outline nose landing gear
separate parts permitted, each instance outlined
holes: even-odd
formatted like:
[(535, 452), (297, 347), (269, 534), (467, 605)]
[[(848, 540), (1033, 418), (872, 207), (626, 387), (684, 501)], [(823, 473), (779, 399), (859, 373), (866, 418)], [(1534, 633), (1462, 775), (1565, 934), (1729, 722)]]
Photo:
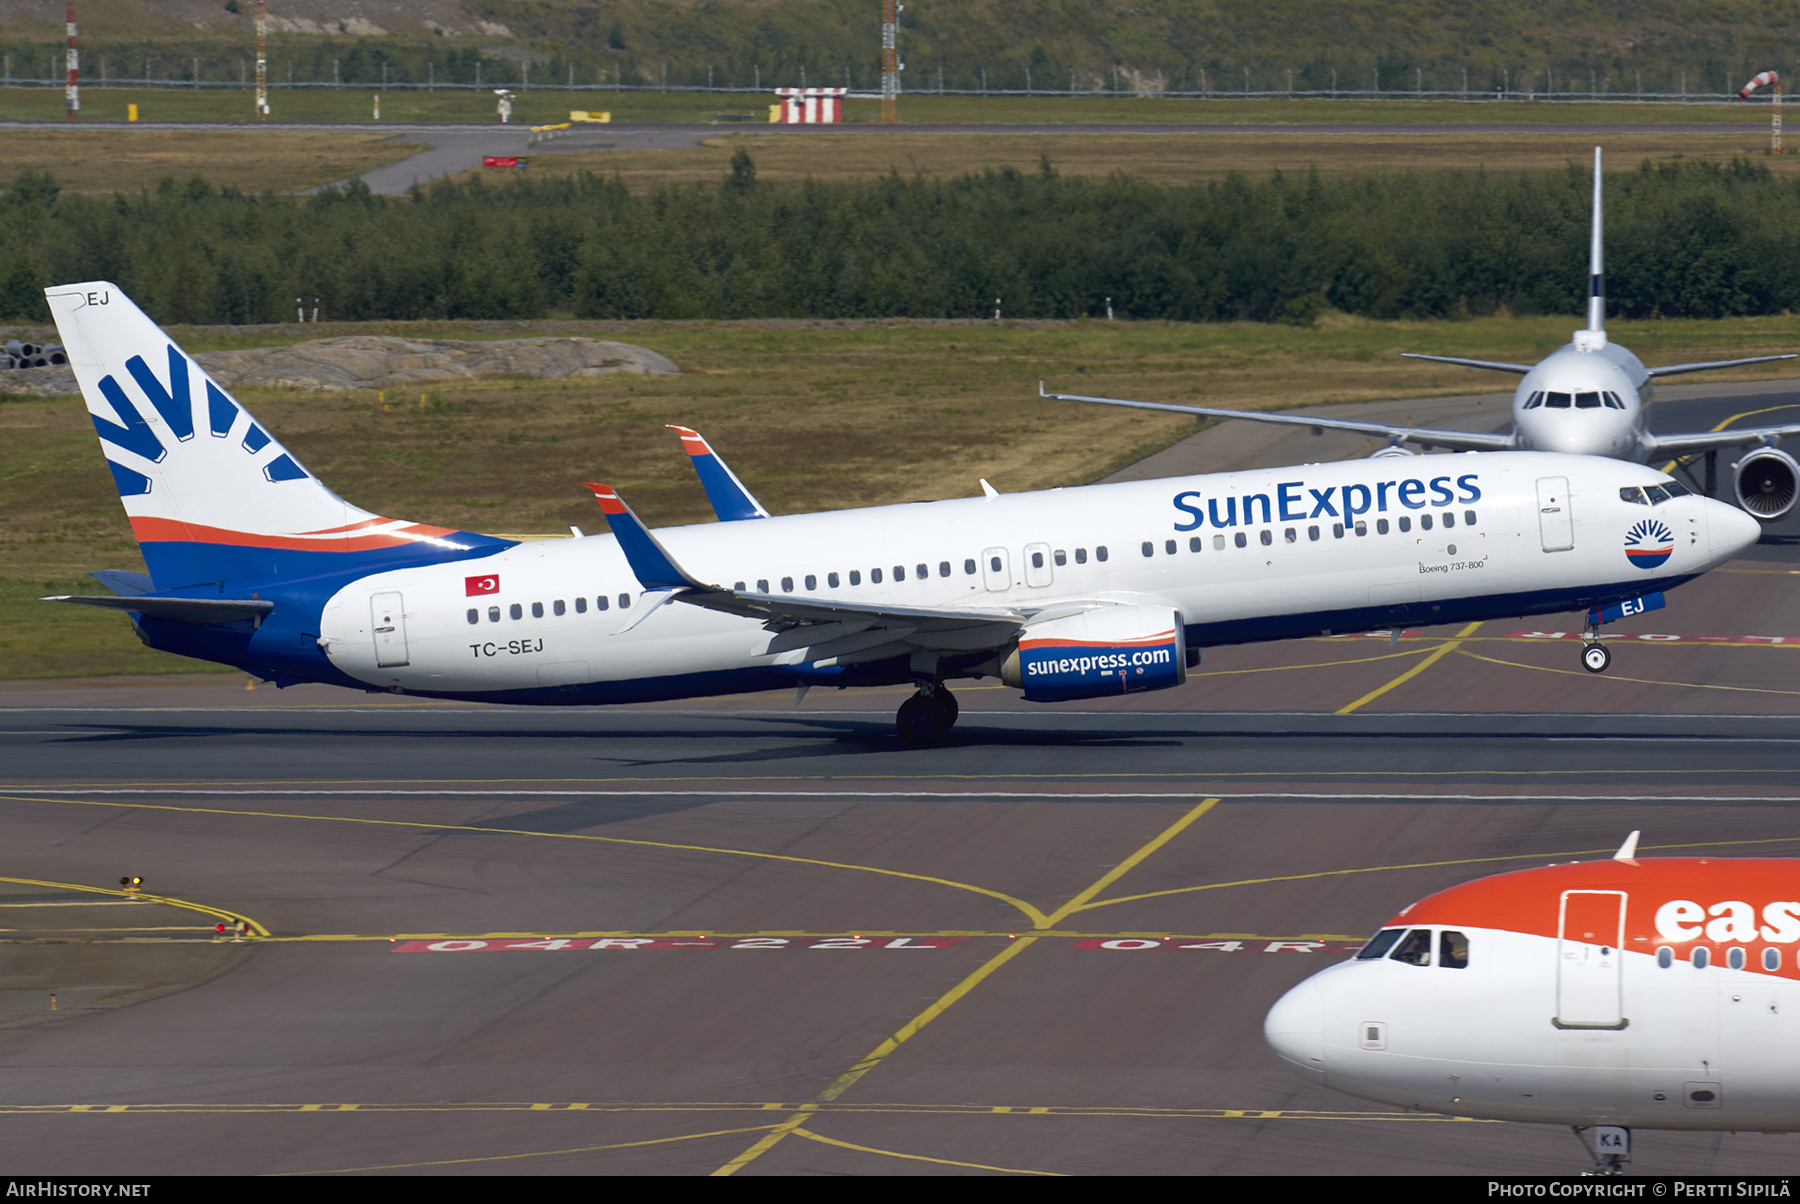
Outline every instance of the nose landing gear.
[(896, 715), (896, 728), (901, 739), (908, 744), (919, 745), (933, 743), (942, 738), (955, 723), (959, 714), (959, 705), (949, 689), (940, 684), (921, 684), (919, 691), (902, 703)]
[(1603, 673), (1609, 667), (1611, 658), (1610, 650), (1602, 644), (1596, 641), (1585, 643), (1580, 654), (1583, 666), (1588, 672), (1596, 674)]
[[(1593, 1169), (1582, 1174), (1591, 1176), (1617, 1176), (1623, 1173), (1623, 1164), (1630, 1159), (1630, 1129), (1619, 1126), (1601, 1125), (1592, 1127), (1572, 1125), (1572, 1131), (1593, 1160)], [(1594, 1137), (1591, 1145), (1588, 1136), (1590, 1131)]]

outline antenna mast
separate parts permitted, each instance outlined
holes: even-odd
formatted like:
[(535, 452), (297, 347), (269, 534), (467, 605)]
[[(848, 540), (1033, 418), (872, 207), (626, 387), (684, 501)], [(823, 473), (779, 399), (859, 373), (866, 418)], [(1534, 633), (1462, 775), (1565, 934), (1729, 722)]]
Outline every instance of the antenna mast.
[(79, 104), (77, 31), (76, 12), (71, 4), (67, 10), (67, 37), (65, 103), (65, 120), (72, 122), (78, 120)]
[(256, 61), (256, 93), (255, 104), (257, 119), (266, 122), (269, 110), (266, 77), (266, 13), (264, 0), (257, 0), (256, 21), (257, 46)]
[(905, 8), (895, 0), (882, 0), (882, 99), (881, 122), (889, 124), (897, 123), (897, 98), (899, 91), (899, 72), (904, 68), (897, 58), (897, 16)]

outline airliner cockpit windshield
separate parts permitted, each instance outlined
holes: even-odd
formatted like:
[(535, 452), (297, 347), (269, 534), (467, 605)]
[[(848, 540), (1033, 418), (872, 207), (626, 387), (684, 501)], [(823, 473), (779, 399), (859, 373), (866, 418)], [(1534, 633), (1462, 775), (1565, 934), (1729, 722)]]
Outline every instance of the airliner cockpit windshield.
[(1581, 409), (1605, 408), (1623, 411), (1627, 407), (1616, 392), (1608, 391), (1581, 392), (1577, 393), (1536, 391), (1531, 394), (1523, 407), (1528, 410), (1541, 408), (1562, 409), (1574, 408)]
[(1659, 484), (1647, 486), (1624, 486), (1619, 489), (1619, 495), (1622, 501), (1633, 504), (1654, 506), (1673, 498), (1691, 495), (1692, 491), (1672, 479)]

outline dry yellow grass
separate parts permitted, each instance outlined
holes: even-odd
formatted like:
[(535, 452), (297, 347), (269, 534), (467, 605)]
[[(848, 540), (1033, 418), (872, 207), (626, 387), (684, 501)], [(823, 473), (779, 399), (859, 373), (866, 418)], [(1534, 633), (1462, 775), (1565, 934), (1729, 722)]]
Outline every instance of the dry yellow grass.
[(392, 140), (392, 136), (253, 128), (228, 131), (50, 129), (0, 130), (0, 158), (7, 166), (0, 183), (10, 182), (11, 174), (28, 169), (51, 172), (66, 190), (81, 192), (135, 191), (170, 176), (183, 180), (197, 173), (218, 186), (233, 186), (247, 192), (287, 192), (317, 186), (404, 159), (423, 147)]
[[(1162, 185), (1189, 184), (1240, 172), (1255, 176), (1312, 171), (1335, 175), (1404, 170), (1486, 169), (1491, 172), (1550, 169), (1589, 161), (1594, 146), (1603, 144), (1613, 167), (1677, 158), (1720, 160), (1761, 152), (1767, 141), (1741, 133), (1637, 133), (1600, 136), (1549, 131), (1512, 135), (1429, 132), (1343, 135), (1215, 132), (1128, 135), (1078, 133), (1031, 134), (1001, 129), (985, 134), (869, 133), (726, 134), (694, 150), (535, 153), (531, 170), (542, 175), (587, 170), (618, 175), (635, 193), (669, 185), (718, 182), (738, 147), (752, 155), (761, 181), (791, 187), (807, 179), (826, 181), (864, 180), (890, 172), (946, 178), (1003, 167), (1035, 172), (1044, 156), (1064, 175), (1106, 176), (1117, 172)], [(1793, 157), (1765, 159), (1777, 173), (1800, 170)]]

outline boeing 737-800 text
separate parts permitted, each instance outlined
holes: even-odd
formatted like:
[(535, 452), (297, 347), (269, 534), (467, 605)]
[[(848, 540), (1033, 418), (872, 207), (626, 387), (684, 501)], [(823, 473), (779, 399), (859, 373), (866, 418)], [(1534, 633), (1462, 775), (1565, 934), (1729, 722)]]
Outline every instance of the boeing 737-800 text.
[(1589, 609), (1590, 625), (1662, 605), (1662, 594), (1754, 543), (1758, 528), (1736, 509), (1695, 496), (1652, 468), (1595, 458), (1517, 454), (1374, 460), (771, 518), (695, 432), (681, 433), (723, 522), (649, 532), (610, 487), (592, 486), (613, 534), (525, 543), (374, 515), (335, 496), (114, 286), (100, 281), (47, 289), (50, 305), (150, 573), (95, 573), (115, 594), (57, 599), (126, 611), (149, 646), (237, 667), (280, 684), (311, 682), (468, 700), (559, 705), (618, 703), (780, 688), (917, 683), (898, 715), (900, 734), (915, 741), (939, 737), (958, 715), (948, 681), (996, 677), (1036, 702), (1094, 698), (1179, 686), (1205, 645), (1283, 639), (1329, 632)]
[(1338, 419), (1042, 392), (1051, 399), (1084, 401), (1367, 434), (1387, 441), (1377, 456), (1411, 455), (1407, 444), (1456, 450), (1532, 450), (1597, 455), (1644, 463), (1705, 456), (1705, 480), (1696, 482), (1709, 497), (1717, 492), (1716, 454), (1719, 449), (1749, 449), (1731, 466), (1733, 495), (1740, 507), (1764, 523), (1788, 515), (1800, 497), (1800, 462), (1776, 447), (1782, 438), (1800, 433), (1800, 424), (1661, 435), (1644, 428), (1656, 378), (1796, 358), (1789, 354), (1646, 368), (1630, 350), (1608, 340), (1604, 327), (1604, 297), (1601, 151), (1595, 150), (1587, 327), (1535, 366), (1407, 353), (1412, 358), (1521, 375), (1512, 403), (1513, 431), (1489, 434)]

